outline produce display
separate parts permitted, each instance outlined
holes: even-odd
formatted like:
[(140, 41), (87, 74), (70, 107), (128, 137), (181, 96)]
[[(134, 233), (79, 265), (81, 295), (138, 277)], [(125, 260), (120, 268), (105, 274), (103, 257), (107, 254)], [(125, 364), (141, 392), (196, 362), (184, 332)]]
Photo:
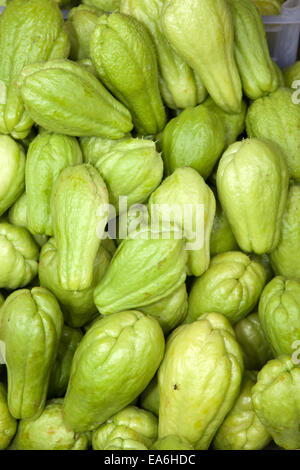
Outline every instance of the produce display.
[[(0, 17), (0, 450), (35, 450), (174, 451), (300, 449), (300, 61), (281, 70), (271, 56), (261, 15), (280, 15), (282, 0), (9, 0)], [(61, 9), (68, 10), (65, 19)]]

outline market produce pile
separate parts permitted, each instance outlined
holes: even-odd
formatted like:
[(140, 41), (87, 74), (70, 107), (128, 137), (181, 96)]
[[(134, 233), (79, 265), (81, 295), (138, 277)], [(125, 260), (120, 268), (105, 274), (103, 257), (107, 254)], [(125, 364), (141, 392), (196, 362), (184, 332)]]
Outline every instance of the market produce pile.
[[(224, 0), (85, 0), (81, 4), (48, 0), (10, 0), (0, 19), (0, 363), (0, 449), (29, 450), (136, 450), (259, 450), (275, 444), (282, 449), (300, 448), (300, 120), (299, 92), (300, 62), (281, 71), (270, 56), (259, 4), (267, 9), (280, 1)], [(60, 7), (71, 7), (65, 22)]]

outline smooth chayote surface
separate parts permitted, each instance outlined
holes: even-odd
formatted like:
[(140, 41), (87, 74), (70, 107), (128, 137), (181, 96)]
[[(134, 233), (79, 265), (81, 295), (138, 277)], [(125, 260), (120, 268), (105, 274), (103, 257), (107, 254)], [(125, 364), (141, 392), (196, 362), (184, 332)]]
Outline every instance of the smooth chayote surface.
[(159, 388), (158, 386), (157, 373), (142, 393), (139, 398), (139, 403), (140, 407), (146, 410), (150, 411), (157, 416), (159, 415)]
[(300, 61), (296, 61), (295, 63), (283, 69), (283, 73), (285, 84), (286, 87), (293, 88), (293, 84), (298, 80), (300, 80)]
[(151, 449), (159, 451), (160, 450), (194, 450), (193, 446), (186, 440), (184, 438), (174, 435), (170, 435), (159, 439), (153, 444)]
[(211, 256), (230, 251), (238, 250), (238, 246), (232, 231), (225, 213), (220, 204), (216, 198), (216, 211), (213, 223), (210, 240), (210, 252)]
[(11, 414), (8, 407), (7, 400), (7, 392), (5, 387), (0, 381), (0, 450), (6, 449), (9, 445), (17, 429), (17, 422), (15, 418)]

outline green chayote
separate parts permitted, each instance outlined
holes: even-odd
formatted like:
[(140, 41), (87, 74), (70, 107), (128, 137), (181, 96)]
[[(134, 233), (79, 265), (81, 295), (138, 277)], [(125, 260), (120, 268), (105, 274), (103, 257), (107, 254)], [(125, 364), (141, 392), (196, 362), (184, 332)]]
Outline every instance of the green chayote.
[(222, 208), (218, 200), (216, 200), (216, 211), (213, 223), (210, 240), (210, 252), (211, 256), (230, 251), (238, 250), (238, 246), (232, 231), (225, 213)]
[(144, 409), (150, 411), (157, 416), (159, 415), (159, 390), (158, 385), (157, 374), (155, 374), (155, 375), (151, 381), (142, 393), (139, 398), (139, 406)]
[(298, 87), (296, 82), (300, 79), (300, 61), (296, 61), (296, 62), (289, 66), (284, 69), (283, 72), (285, 84), (286, 87), (293, 88)]
[(82, 0), (82, 3), (86, 5), (89, 5), (97, 7), (109, 12), (111, 11), (111, 12), (116, 10), (119, 8), (120, 4), (120, 0)]
[(2, 293), (0, 291), (0, 307), (3, 305), (4, 301), (4, 297)]
[(0, 450), (6, 449), (9, 445), (17, 429), (17, 422), (15, 418), (11, 414), (8, 407), (7, 400), (7, 392), (3, 384), (0, 381)]
[(151, 450), (158, 450), (156, 451), (165, 450), (194, 450), (193, 446), (186, 440), (184, 438), (174, 435), (170, 435), (159, 439), (153, 444)]

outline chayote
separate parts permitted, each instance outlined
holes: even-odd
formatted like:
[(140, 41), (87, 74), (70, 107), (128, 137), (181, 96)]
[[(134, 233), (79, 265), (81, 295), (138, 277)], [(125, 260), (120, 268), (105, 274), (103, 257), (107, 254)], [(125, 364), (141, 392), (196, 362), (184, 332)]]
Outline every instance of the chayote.
[(35, 286), (31, 291), (27, 289), (18, 290), (9, 295), (1, 309), (1, 319), (0, 338), (5, 344), (5, 351), (8, 379), (8, 404), (10, 412), (17, 419), (32, 419), (38, 417), (44, 409), (50, 375), (57, 354), (63, 323), (63, 317), (58, 303), (54, 296), (46, 289)]
[(249, 106), (246, 118), (246, 129), (249, 137), (255, 137), (261, 139), (267, 139), (279, 145), (285, 157), (288, 167), (290, 175), (295, 181), (300, 181), (300, 165), (299, 161), (300, 141), (300, 108), (293, 96), (294, 92), (290, 89), (281, 87), (276, 91), (255, 101)]
[(1, 261), (0, 266), (0, 288), (15, 289), (26, 286), (33, 280), (37, 273), (38, 269), (38, 265), (39, 249), (29, 232), (25, 228), (12, 225), (6, 222), (0, 221), (0, 257)]
[(135, 406), (128, 406), (123, 409), (111, 417), (106, 422), (93, 432), (92, 437), (92, 444), (93, 450), (149, 450), (157, 438), (157, 430), (158, 426), (157, 419), (151, 412), (140, 409)]
[(157, 60), (155, 46), (145, 26), (133, 17), (116, 12), (99, 18), (98, 23), (91, 36), (90, 45), (90, 52), (92, 60), (102, 81), (109, 90), (130, 110), (135, 128), (139, 134), (146, 135), (155, 134), (162, 131), (166, 123), (166, 115), (159, 89)]
[(73, 359), (70, 378), (64, 402), (64, 413), (66, 425), (78, 432), (96, 429), (108, 419), (133, 401), (146, 387), (153, 377), (159, 366), (164, 354), (164, 335), (157, 321), (151, 317), (137, 311), (132, 310), (117, 313), (97, 321), (90, 327), (78, 346)]
[(233, 251), (238, 250), (238, 246), (232, 231), (225, 213), (222, 208), (218, 200), (216, 200), (216, 211), (213, 223), (210, 240), (210, 251), (211, 257), (228, 251)]
[(10, 136), (0, 135), (0, 216), (2, 216), (6, 211), (18, 198), (24, 192), (25, 182), (25, 154), (22, 146), (15, 141)]
[(184, 438), (174, 435), (170, 435), (159, 439), (152, 445), (151, 450), (158, 450), (156, 451), (165, 450), (194, 450), (193, 446), (186, 440)]
[(265, 287), (260, 298), (258, 312), (261, 325), (267, 340), (270, 345), (275, 357), (283, 355), (292, 355), (298, 340), (300, 339), (300, 281), (285, 278), (281, 276), (277, 276), (270, 281)]
[(61, 286), (67, 290), (81, 290), (86, 289), (92, 285), (94, 263), (101, 241), (108, 215), (108, 194), (106, 186), (98, 171), (89, 163), (66, 168), (61, 172), (54, 185), (51, 198), (51, 213), (53, 222), (54, 236), (56, 240), (58, 255), (58, 279)]
[(94, 165), (97, 169), (104, 180), (107, 186), (110, 202), (116, 207), (117, 213), (119, 210), (119, 199), (121, 195), (127, 197), (127, 204), (128, 208), (135, 204), (144, 203), (161, 182), (163, 175), (163, 162), (161, 156), (156, 150), (155, 141), (138, 138), (130, 138), (117, 141), (109, 141), (96, 137), (81, 139), (81, 145), (83, 152), (85, 161)]
[(216, 209), (216, 203), (214, 194), (202, 177), (197, 171), (189, 167), (176, 169), (170, 176), (166, 178), (156, 190), (151, 195), (149, 201), (149, 206), (152, 222), (154, 218), (157, 224), (161, 221), (167, 222), (174, 226), (179, 227), (182, 231), (183, 239), (188, 243), (187, 247), (188, 253), (188, 268), (190, 273), (195, 276), (199, 276), (208, 268), (210, 261), (210, 237)]
[(17, 422), (15, 418), (11, 414), (8, 407), (7, 400), (7, 393), (6, 389), (0, 381), (0, 450), (6, 449), (9, 445), (17, 429)]
[(66, 391), (70, 375), (71, 364), (75, 351), (79, 344), (83, 336), (83, 334), (80, 329), (70, 327), (64, 324), (63, 326), (60, 340), (57, 355), (51, 371), (47, 396), (48, 398), (63, 397)]
[(93, 293), (96, 286), (102, 279), (109, 265), (112, 256), (101, 245), (97, 253), (93, 264), (92, 283), (88, 288), (81, 290), (67, 290), (60, 285), (58, 277), (58, 257), (56, 240), (52, 237), (42, 249), (40, 254), (39, 269), (39, 276), (40, 284), (52, 292), (56, 297), (60, 304), (64, 317), (65, 322), (70, 326), (76, 328), (81, 327), (91, 321), (94, 317), (98, 315), (98, 311), (94, 303)]
[(257, 417), (253, 407), (252, 400), (251, 391), (256, 382), (257, 372), (253, 371), (246, 371), (243, 378), (240, 393), (234, 405), (218, 430), (214, 438), (213, 447), (218, 450), (260, 450), (267, 446), (271, 440), (271, 436), (266, 428)]
[(62, 170), (70, 166), (80, 165), (82, 162), (82, 153), (79, 144), (75, 138), (58, 134), (44, 133), (39, 135), (33, 140), (29, 146), (27, 154), (25, 174), (27, 202), (27, 221), (28, 227), (31, 233), (53, 236), (53, 225), (50, 208), (50, 201), (52, 188)]
[(286, 0), (253, 0), (255, 4), (259, 10), (261, 15), (280, 15), (281, 9), (281, 4)]
[(233, 22), (234, 30), (234, 39), (235, 57), (242, 83), (245, 95), (252, 100), (255, 100), (274, 91), (278, 88), (278, 78), (271, 59), (267, 41), (266, 34), (261, 16), (253, 0), (228, 0)]
[(198, 171), (204, 179), (208, 178), (226, 146), (226, 133), (224, 121), (220, 114), (216, 113), (203, 104), (193, 107), (189, 107), (169, 121), (162, 134), (161, 139), (162, 153), (165, 166), (165, 170), (168, 175), (172, 174), (177, 168), (188, 166)]
[(244, 251), (260, 254), (268, 253), (275, 249), (279, 241), (282, 218), (286, 204), (288, 191), (289, 180), (288, 169), (283, 154), (277, 145), (269, 141), (252, 138), (234, 143), (227, 149), (220, 160), (217, 172), (217, 187), (219, 199), (227, 217), (239, 247)]
[[(284, 78), (285, 86), (289, 88), (294, 88), (298, 89), (299, 87), (299, 83), (297, 83), (300, 79), (300, 60), (287, 67), (283, 70), (283, 74)], [(297, 97), (299, 100), (298, 96), (299, 96), (297, 93)]]
[(158, 385), (157, 374), (155, 374), (155, 375), (151, 381), (145, 389), (141, 394), (139, 398), (139, 406), (144, 409), (150, 411), (157, 416), (159, 415), (159, 390)]
[(100, 313), (106, 315), (128, 309), (134, 309), (152, 304), (159, 301), (173, 293), (185, 282), (187, 271), (186, 265), (188, 256), (182, 239), (154, 239), (157, 234), (150, 230), (146, 232), (142, 232), (134, 238), (129, 238), (122, 241), (114, 255), (105, 276), (96, 287), (94, 293), (94, 301)]
[(284, 75), (282, 70), (277, 63), (273, 60), (271, 61), (274, 69), (277, 76), (278, 84), (278, 88), (280, 87), (284, 87), (286, 86), (285, 83)]
[(276, 274), (282, 275), (288, 277), (300, 279), (300, 241), (299, 237), (300, 229), (300, 221), (299, 217), (300, 205), (300, 186), (296, 184), (291, 184), (289, 190), (286, 208), (282, 219), (281, 232), (279, 243), (270, 255), (271, 264)]
[(207, 93), (202, 83), (197, 88), (197, 82), (194, 71), (190, 68), (181, 56), (176, 53), (169, 43), (163, 32), (161, 22), (161, 16), (164, 0), (121, 0), (120, 9), (121, 13), (133, 16), (139, 21), (144, 24), (150, 33), (153, 41), (155, 43), (158, 61), (160, 86), (160, 90), (163, 98), (168, 107), (172, 109), (182, 109), (191, 106), (195, 106), (206, 98)]
[(244, 253), (235, 251), (219, 254), (212, 258), (209, 268), (203, 275), (195, 279), (190, 292), (187, 322), (194, 321), (199, 317), (209, 312), (216, 312), (222, 314), (229, 319), (232, 324), (236, 323), (254, 309), (258, 301), (263, 288), (266, 282), (266, 272), (263, 266), (259, 263), (253, 260)]
[(258, 374), (257, 382), (252, 389), (252, 400), (255, 411), (259, 419), (271, 435), (276, 444), (284, 449), (291, 450), (299, 449), (300, 443), (300, 369), (289, 356), (284, 355), (267, 363)]
[(260, 370), (265, 365), (267, 361), (273, 358), (272, 351), (263, 331), (259, 318), (258, 313), (255, 312), (238, 321), (234, 327), (237, 340), (242, 350), (245, 368), (249, 370)]
[(235, 338), (234, 332), (228, 321), (224, 316), (217, 313), (209, 313), (191, 324), (178, 326), (170, 335), (167, 342), (165, 356), (159, 369), (158, 376), (160, 404), (159, 413), (159, 438), (174, 434), (185, 439), (197, 450), (204, 450), (208, 448), (217, 430), (232, 407), (238, 395), (243, 372), (243, 365), (242, 354)]
[(0, 83), (1, 93), (0, 116), (0, 132), (4, 134), (10, 133), (15, 138), (22, 139), (29, 134), (34, 121), (25, 110), (23, 102), (16, 84), (19, 74), (25, 65), (67, 57), (69, 50), (69, 41), (64, 26), (63, 16), (55, 2), (47, 0), (11, 0), (0, 18)]
[(116, 139), (120, 138), (133, 129), (130, 112), (110, 94), (97, 78), (85, 67), (66, 59), (61, 59), (30, 65), (24, 68), (18, 79), (17, 84), (27, 111), (33, 120), (39, 125), (51, 132), (73, 136), (101, 136)]
[(16, 435), (9, 449), (12, 450), (86, 450), (88, 447), (88, 437), (84, 434), (80, 434), (76, 433), (69, 428), (65, 426), (63, 419), (63, 411), (62, 413), (63, 399), (53, 399), (48, 401), (42, 413), (37, 419), (27, 420), (24, 419), (20, 421)]
[(100, 8), (108, 12), (111, 12), (119, 9), (120, 3), (121, 0), (82, 0), (82, 3), (86, 5), (90, 5), (95, 7)]
[(2, 293), (0, 291), (0, 307), (3, 305), (4, 301), (4, 297)]
[(225, 0), (175, 0), (165, 0), (161, 20), (164, 33), (172, 46), (198, 74), (210, 95), (218, 106), (230, 113), (237, 113), (241, 112), (242, 92), (241, 81), (234, 56), (234, 31), (229, 6)]

